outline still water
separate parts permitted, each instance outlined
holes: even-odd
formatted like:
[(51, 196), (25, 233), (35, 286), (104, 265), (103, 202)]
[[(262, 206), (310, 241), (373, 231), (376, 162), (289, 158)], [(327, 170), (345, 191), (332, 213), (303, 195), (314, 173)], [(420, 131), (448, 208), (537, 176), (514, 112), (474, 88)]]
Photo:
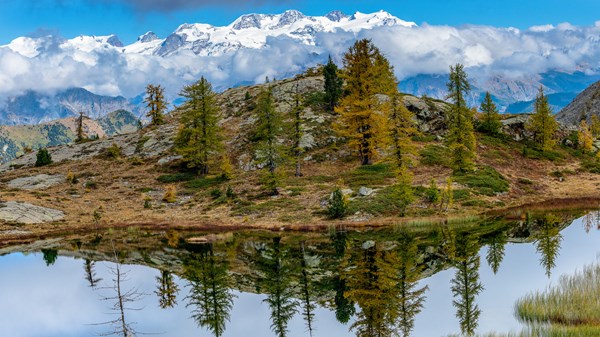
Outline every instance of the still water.
[(0, 336), (29, 337), (157, 334), (163, 336), (385, 336), (397, 333), (401, 336), (447, 336), (451, 334), (519, 331), (523, 327), (513, 315), (515, 301), (533, 290), (543, 290), (556, 282), (561, 274), (570, 274), (597, 260), (600, 249), (599, 213), (555, 213), (518, 214), (510, 220), (499, 219), (435, 226), (408, 231), (395, 228), (374, 231), (354, 231), (335, 227), (326, 233), (293, 234), (252, 232), (203, 236), (212, 243), (190, 243), (199, 233), (155, 233), (139, 230), (115, 231), (37, 242), (32, 245), (0, 248)]

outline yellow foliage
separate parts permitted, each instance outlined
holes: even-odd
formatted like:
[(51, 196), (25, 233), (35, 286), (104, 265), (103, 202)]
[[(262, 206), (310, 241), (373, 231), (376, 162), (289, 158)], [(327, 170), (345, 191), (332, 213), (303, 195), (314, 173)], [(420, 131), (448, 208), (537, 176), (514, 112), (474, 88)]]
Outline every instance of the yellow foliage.
[(162, 200), (165, 202), (170, 203), (175, 203), (177, 200), (177, 191), (175, 186), (172, 185), (167, 187), (164, 195)]
[(582, 120), (579, 127), (578, 134), (578, 145), (581, 150), (586, 153), (592, 151), (593, 149), (593, 136), (591, 131), (590, 128), (585, 120)]
[(224, 179), (229, 180), (231, 180), (234, 176), (234, 169), (228, 156), (223, 156), (223, 157), (221, 161), (221, 168), (220, 166), (221, 171), (221, 175)]

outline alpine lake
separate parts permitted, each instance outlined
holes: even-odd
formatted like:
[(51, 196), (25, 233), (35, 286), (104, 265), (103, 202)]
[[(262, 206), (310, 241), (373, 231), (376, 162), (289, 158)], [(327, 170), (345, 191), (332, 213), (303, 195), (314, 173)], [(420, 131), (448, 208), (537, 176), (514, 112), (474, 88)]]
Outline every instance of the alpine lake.
[(328, 230), (301, 232), (239, 231), (235, 232), (149, 231), (138, 228), (91, 231), (84, 235), (68, 235), (0, 248), (0, 336), (55, 337), (107, 335), (126, 336), (154, 335), (183, 337), (190, 336), (416, 336), (420, 337), (520, 332), (527, 326), (515, 316), (515, 302), (532, 291), (542, 291), (557, 283), (562, 274), (571, 274), (597, 261), (600, 250), (600, 211), (586, 209), (552, 210), (515, 210), (504, 214), (435, 223), (356, 229), (333, 225)]

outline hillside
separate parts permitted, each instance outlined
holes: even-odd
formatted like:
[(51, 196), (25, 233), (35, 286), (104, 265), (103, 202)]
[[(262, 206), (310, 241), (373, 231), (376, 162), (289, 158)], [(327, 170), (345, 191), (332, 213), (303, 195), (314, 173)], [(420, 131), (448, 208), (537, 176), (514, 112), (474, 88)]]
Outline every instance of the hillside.
[[(6, 162), (11, 160), (24, 153), (24, 148), (37, 149), (43, 147), (50, 147), (68, 144), (74, 141), (76, 137), (78, 117), (69, 117), (35, 125), (7, 126), (0, 126), (0, 162)], [(123, 110), (118, 110), (110, 113), (97, 120), (89, 118), (84, 118), (84, 132), (88, 137), (97, 136), (101, 138), (114, 135), (128, 133), (136, 131), (138, 127), (138, 119), (130, 112)]]
[[(265, 193), (261, 183), (261, 172), (253, 159), (249, 137), (255, 117), (253, 112), (254, 100), (264, 85), (235, 88), (220, 94), (218, 99), (222, 108), (224, 133), (228, 153), (235, 167), (235, 177), (228, 181), (216, 176), (200, 177), (187, 170), (173, 150), (173, 139), (178, 128), (177, 115), (169, 115), (164, 125), (86, 143), (49, 148), (55, 164), (45, 167), (34, 167), (35, 153), (25, 155), (8, 164), (0, 165), (1, 181), (0, 200), (22, 202), (58, 210), (64, 214), (59, 227), (84, 228), (95, 222), (93, 214), (98, 213), (100, 223), (108, 225), (129, 224), (173, 224), (195, 226), (204, 225), (230, 227), (280, 227), (300, 228), (311, 225), (338, 223), (377, 225), (410, 221), (417, 218), (432, 218), (461, 216), (538, 201), (566, 198), (596, 198), (599, 192), (600, 176), (588, 172), (571, 148), (560, 146), (554, 152), (543, 154), (530, 147), (526, 142), (517, 142), (506, 136), (494, 137), (477, 134), (477, 172), (454, 177), (448, 163), (449, 154), (444, 142), (444, 102), (407, 95), (403, 96), (403, 103), (413, 112), (422, 135), (414, 138), (417, 148), (413, 169), (416, 200), (407, 211), (407, 218), (398, 218), (398, 208), (392, 195), (395, 176), (391, 165), (381, 157), (371, 166), (361, 166), (342, 138), (338, 138), (331, 125), (336, 116), (322, 109), (317, 98), (323, 84), (322, 77), (308, 77), (271, 82), (277, 109), (289, 118), (292, 99), (296, 87), (307, 97), (308, 105), (304, 114), (306, 132), (302, 141), (303, 148), (302, 177), (293, 177), (293, 167), (288, 163), (276, 197)], [(337, 221), (327, 220), (326, 209), (329, 195), (337, 186), (342, 187), (349, 198), (349, 214), (346, 219)], [(454, 204), (446, 211), (440, 209), (438, 204), (427, 201), (427, 188), (433, 178), (441, 189), (450, 177), (454, 180), (452, 185)], [(176, 188), (176, 201), (172, 203), (162, 200), (168, 188)], [(54, 225), (36, 225), (36, 230), (49, 230), (56, 227), (56, 220)], [(12, 222), (6, 222), (0, 227), (13, 228)], [(507, 126), (516, 124), (507, 120)]]
[(590, 122), (592, 115), (600, 116), (600, 82), (596, 82), (582, 92), (568, 105), (557, 114), (556, 119), (566, 124), (577, 125), (583, 116)]

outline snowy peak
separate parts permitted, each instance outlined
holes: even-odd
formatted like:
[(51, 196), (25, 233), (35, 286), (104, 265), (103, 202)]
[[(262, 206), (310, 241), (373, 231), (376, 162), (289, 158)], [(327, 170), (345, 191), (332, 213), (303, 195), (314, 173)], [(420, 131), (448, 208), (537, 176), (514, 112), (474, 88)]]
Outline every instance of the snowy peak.
[[(150, 31), (142, 35), (132, 44), (124, 46), (116, 35), (100, 36), (81, 36), (67, 40), (54, 41), (51, 45), (46, 41), (55, 40), (51, 37), (37, 38), (17, 38), (7, 46), (19, 54), (33, 59), (51, 48), (74, 52), (92, 53), (113, 50), (126, 54), (154, 55), (163, 57), (189, 51), (201, 56), (218, 56), (244, 49), (259, 49), (265, 47), (269, 38), (283, 37), (292, 39), (301, 44), (308, 45), (316, 45), (317, 35), (322, 32), (348, 31), (353, 33), (382, 26), (414, 27), (414, 23), (401, 20), (384, 11), (368, 14), (359, 13), (349, 16), (339, 11), (333, 11), (324, 16), (308, 16), (296, 10), (289, 10), (279, 14), (249, 14), (241, 16), (229, 25), (220, 27), (202, 23), (182, 24), (170, 35), (161, 40), (156, 34)], [(75, 57), (93, 67), (93, 59), (80, 54)]]
[(159, 39), (159, 38), (154, 32), (150, 31), (138, 37), (137, 41), (143, 43), (151, 42)]

